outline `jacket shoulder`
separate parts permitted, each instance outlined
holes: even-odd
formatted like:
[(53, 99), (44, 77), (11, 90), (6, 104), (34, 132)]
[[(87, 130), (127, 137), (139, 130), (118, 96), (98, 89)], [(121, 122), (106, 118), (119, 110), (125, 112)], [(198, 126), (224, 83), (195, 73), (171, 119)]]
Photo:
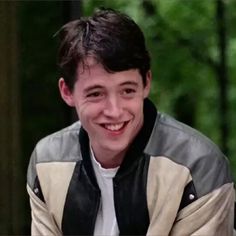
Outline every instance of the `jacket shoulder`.
[(79, 149), (80, 149), (79, 145), (79, 141), (78, 137), (81, 126), (79, 121), (63, 129), (47, 136), (39, 141), (36, 145), (34, 152), (36, 152), (37, 158), (36, 162), (38, 163), (42, 162), (67, 161), (76, 161), (78, 158)]
[(33, 153), (32, 153), (28, 167), (27, 176), (27, 182), (29, 186), (33, 189), (35, 182), (37, 179), (37, 173), (36, 166), (41, 163), (64, 162), (76, 162), (81, 158), (80, 153), (80, 148), (78, 136), (81, 126), (79, 121), (70, 126), (63, 129), (59, 131), (47, 136), (39, 141), (34, 149)]
[(220, 150), (217, 145), (204, 135), (198, 131), (182, 123), (167, 115), (160, 113), (159, 112), (154, 126), (153, 131), (145, 151), (150, 155), (157, 157), (160, 156), (168, 158), (172, 161), (188, 168), (192, 177), (196, 189), (199, 197), (204, 195), (210, 192), (226, 183), (232, 182), (232, 180), (229, 168), (228, 160)]

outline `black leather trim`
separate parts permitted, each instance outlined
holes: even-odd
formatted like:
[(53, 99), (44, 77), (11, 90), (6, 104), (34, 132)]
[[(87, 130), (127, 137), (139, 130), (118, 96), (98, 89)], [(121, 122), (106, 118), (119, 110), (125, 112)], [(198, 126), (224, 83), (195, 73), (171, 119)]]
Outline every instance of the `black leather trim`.
[(116, 213), (118, 226), (120, 231), (120, 235), (146, 235), (149, 224), (149, 216), (147, 204), (146, 193), (146, 185), (147, 175), (150, 157), (145, 155), (137, 164), (134, 170), (127, 175), (123, 178), (118, 180), (114, 178), (114, 196)]
[(34, 182), (33, 191), (38, 198), (42, 201), (45, 202), (45, 201), (41, 188), (40, 183), (37, 175)]
[(100, 202), (100, 196), (101, 194), (96, 181), (92, 166), (89, 155), (89, 146), (88, 139), (84, 130), (79, 134), (81, 149), (83, 160), (78, 162), (77, 163), (70, 183), (68, 191), (64, 208), (64, 212), (62, 222), (62, 229), (63, 235), (91, 235), (93, 234), (96, 218)]
[(182, 198), (178, 212), (179, 211), (181, 210), (190, 204), (198, 199), (198, 197), (194, 186), (193, 181), (192, 181), (188, 183), (185, 188), (183, 193)]
[(146, 145), (150, 137), (156, 118), (157, 113), (155, 107), (149, 100), (145, 100), (144, 109), (144, 124), (142, 128), (132, 144), (125, 157), (123, 162), (114, 179), (114, 192), (115, 206), (117, 221), (121, 235), (146, 235), (149, 224), (149, 216), (147, 204), (146, 194), (147, 176), (150, 156), (144, 154), (143, 152)]

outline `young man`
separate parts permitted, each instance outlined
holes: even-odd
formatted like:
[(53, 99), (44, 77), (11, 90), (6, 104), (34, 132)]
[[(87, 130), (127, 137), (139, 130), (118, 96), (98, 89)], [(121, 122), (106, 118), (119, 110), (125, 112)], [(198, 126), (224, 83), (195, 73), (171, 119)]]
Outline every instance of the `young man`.
[(59, 81), (59, 87), (62, 98), (68, 105), (76, 108), (79, 119), (75, 124), (45, 138), (38, 143), (32, 155), (28, 171), (28, 182), (27, 187), (30, 198), (32, 213), (32, 235), (182, 235), (233, 235), (234, 190), (227, 160), (217, 147), (208, 139), (193, 129), (157, 111), (155, 107), (148, 98), (151, 83), (150, 60), (145, 44), (144, 37), (139, 27), (127, 16), (112, 10), (102, 10), (88, 18), (84, 18), (68, 23), (60, 29), (61, 46), (59, 50), (59, 65), (63, 74)]

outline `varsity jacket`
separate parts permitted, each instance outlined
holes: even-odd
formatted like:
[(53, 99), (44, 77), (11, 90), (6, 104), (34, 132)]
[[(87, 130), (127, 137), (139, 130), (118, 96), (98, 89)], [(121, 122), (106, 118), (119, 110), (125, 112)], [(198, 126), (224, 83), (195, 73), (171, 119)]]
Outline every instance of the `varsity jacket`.
[[(197, 131), (156, 110), (154, 106), (149, 100), (145, 100), (144, 111), (144, 125), (130, 147), (116, 175), (113, 179), (114, 191), (114, 204), (120, 235), (208, 235), (218, 235), (223, 236), (233, 235), (234, 207), (234, 189), (229, 169), (228, 161), (215, 144)], [(27, 177), (27, 189), (29, 194), (32, 213), (32, 235), (92, 235), (100, 202), (101, 195), (92, 166), (90, 157), (89, 138), (79, 121), (72, 125), (41, 140), (36, 146), (30, 160)]]

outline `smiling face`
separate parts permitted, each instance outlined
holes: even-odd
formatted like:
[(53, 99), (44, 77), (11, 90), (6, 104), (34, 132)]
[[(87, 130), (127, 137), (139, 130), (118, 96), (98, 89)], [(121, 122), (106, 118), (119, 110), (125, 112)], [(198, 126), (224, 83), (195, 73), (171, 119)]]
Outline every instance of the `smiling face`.
[[(124, 71), (112, 73), (109, 73), (99, 64), (89, 61), (89, 67), (82, 68), (78, 67), (78, 78), (75, 83), (73, 91), (71, 92), (66, 85), (63, 79), (59, 79), (59, 86), (61, 94), (66, 103), (71, 106), (75, 106), (76, 110), (81, 122), (83, 128), (87, 131), (90, 141), (92, 147), (96, 157), (99, 161), (109, 166), (109, 160), (111, 163), (111, 167), (115, 157), (122, 161), (125, 152), (143, 125), (143, 100), (148, 96), (150, 88), (150, 73), (147, 74), (147, 83), (145, 87), (143, 85), (142, 78), (137, 68)], [(119, 163), (119, 160), (115, 160)]]

